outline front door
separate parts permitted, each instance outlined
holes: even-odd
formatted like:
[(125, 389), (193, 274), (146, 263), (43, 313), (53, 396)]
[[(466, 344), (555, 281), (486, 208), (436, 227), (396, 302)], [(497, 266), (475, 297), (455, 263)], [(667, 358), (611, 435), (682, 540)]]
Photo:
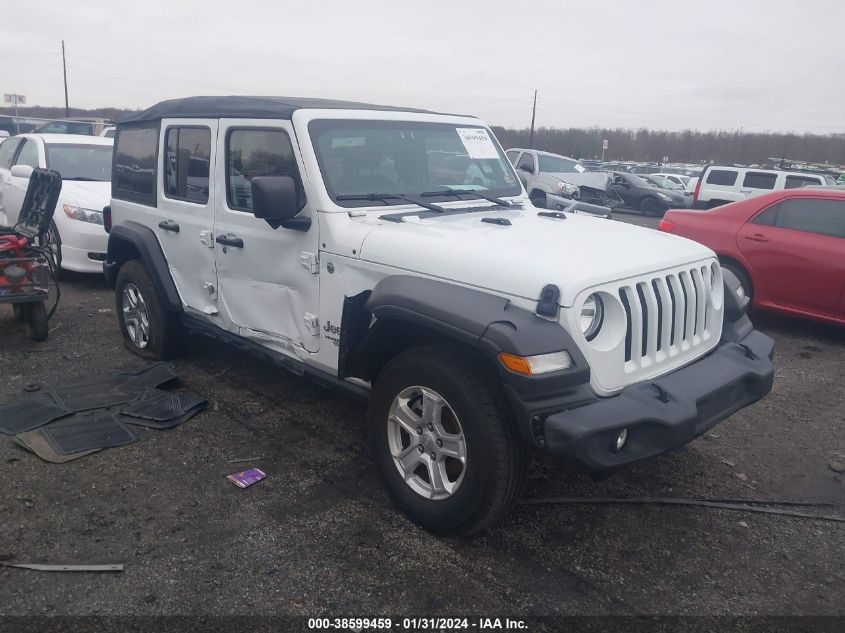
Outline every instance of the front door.
[(792, 198), (767, 208), (739, 230), (737, 237), (739, 249), (750, 264), (763, 292), (774, 303), (783, 307), (826, 316), (835, 316), (845, 285), (845, 204), (839, 201), (808, 198)]
[[(223, 168), (216, 171), (215, 189), (222, 193), (217, 197), (214, 231), (221, 311), (225, 311), (231, 327), (241, 335), (288, 354), (297, 355), (303, 351), (316, 352), (319, 347), (318, 299), (319, 279), (317, 263), (318, 243), (317, 215), (306, 193), (308, 189), (307, 178), (296, 150), (296, 143), (291, 123), (232, 119), (221, 120), (218, 135), (217, 161)], [(252, 214), (251, 179), (265, 175), (288, 175), (296, 180), (302, 206), (299, 217), (310, 217), (313, 225), (306, 231), (272, 226)]]
[[(14, 226), (18, 221), (29, 184), (31, 178), (15, 176), (10, 173), (7, 188), (6, 186), (3, 203), (9, 227)], [(36, 168), (44, 164), (43, 150), (39, 148), (37, 141), (31, 138), (26, 138), (21, 146), (14, 161), (13, 166), (20, 165)], [(62, 209), (57, 209), (58, 213)]]
[(213, 233), (214, 204), (218, 194), (209, 185), (210, 174), (214, 173), (216, 154), (211, 150), (217, 138), (217, 119), (165, 119), (161, 123), (158, 208), (158, 216), (152, 227), (167, 258), (175, 284), (186, 306), (212, 316), (218, 313)]

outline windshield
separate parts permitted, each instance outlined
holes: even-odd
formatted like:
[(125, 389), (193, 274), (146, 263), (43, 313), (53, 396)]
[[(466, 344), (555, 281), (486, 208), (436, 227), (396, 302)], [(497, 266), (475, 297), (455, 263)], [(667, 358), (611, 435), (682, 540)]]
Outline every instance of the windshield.
[(684, 188), (681, 185), (665, 177), (653, 175), (648, 178), (655, 182), (657, 186), (663, 188), (673, 190), (679, 190)]
[(539, 171), (549, 173), (583, 173), (587, 171), (585, 167), (576, 161), (560, 157), (539, 154)]
[(112, 145), (105, 145), (46, 144), (46, 163), (48, 168), (59, 172), (63, 180), (110, 181), (111, 177)]
[[(404, 121), (316, 120), (309, 123), (309, 131), (328, 192), (332, 197), (379, 193), (418, 196), (422, 193), (442, 189), (474, 189), (495, 196), (517, 196), (522, 191), (511, 165), (484, 127), (439, 123)], [(339, 200), (340, 206), (372, 205), (372, 201)], [(379, 203), (404, 204), (400, 199), (390, 199)]]

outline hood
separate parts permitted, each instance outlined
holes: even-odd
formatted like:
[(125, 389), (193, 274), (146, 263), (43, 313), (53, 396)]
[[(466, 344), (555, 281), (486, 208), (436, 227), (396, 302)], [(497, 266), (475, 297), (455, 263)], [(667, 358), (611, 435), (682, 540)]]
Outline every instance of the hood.
[(110, 204), (111, 188), (111, 181), (79, 181), (67, 180), (62, 182), (61, 198), (64, 202), (77, 206), (94, 210), (101, 210), (106, 206)]
[(580, 186), (584, 186), (600, 190), (607, 191), (610, 189), (611, 179), (609, 174), (596, 172), (572, 173), (567, 173), (551, 172), (547, 174), (569, 184)]
[[(415, 218), (398, 223), (379, 220), (374, 214), (368, 222), (375, 224), (363, 241), (360, 256), (366, 261), (530, 300), (537, 300), (543, 287), (548, 284), (556, 284), (561, 292), (560, 305), (570, 307), (578, 293), (589, 287), (699, 261), (715, 255), (710, 249), (684, 238), (633, 225), (568, 213), (565, 220), (538, 216), (538, 209), (527, 205), (524, 209), (454, 214), (423, 219)], [(512, 224), (506, 227), (481, 221), (486, 217), (507, 218)]]

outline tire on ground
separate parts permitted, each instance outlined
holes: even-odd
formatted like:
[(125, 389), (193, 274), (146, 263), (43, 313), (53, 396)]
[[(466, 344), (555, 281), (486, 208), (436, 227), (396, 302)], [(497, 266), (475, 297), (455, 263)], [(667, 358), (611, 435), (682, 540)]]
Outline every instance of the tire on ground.
[[(369, 407), (369, 431), (371, 448), (378, 469), (394, 501), (414, 522), (435, 533), (455, 532), (472, 533), (488, 527), (509, 511), (522, 490), (529, 461), (529, 451), (520, 440), (510, 417), (509, 409), (479, 360), (453, 347), (436, 345), (409, 349), (388, 362), (375, 381)], [(394, 399), (402, 390), (412, 386), (428, 387), (442, 396), (454, 411), (460, 423), (466, 443), (466, 464), (462, 482), (450, 497), (439, 500), (431, 500), (415, 492), (403, 479), (393, 459), (388, 438), (388, 415)]]
[[(144, 265), (138, 260), (130, 260), (121, 266), (117, 275), (115, 289), (116, 310), (124, 343), (128, 350), (142, 357), (155, 360), (168, 359), (174, 352), (178, 333), (178, 323), (175, 315), (165, 310), (163, 302)], [(140, 293), (146, 306), (148, 321), (148, 341), (145, 347), (141, 347), (133, 341), (127, 329), (123, 304), (124, 289), (130, 284), (134, 285)]]
[(753, 285), (748, 274), (742, 265), (731, 260), (720, 260), (720, 265), (726, 269), (731, 271), (739, 280), (747, 297), (751, 300), (753, 299)]
[(47, 340), (49, 333), (49, 325), (47, 311), (44, 302), (36, 302), (29, 305), (28, 314), (28, 328), (30, 337), (33, 341), (40, 342)]

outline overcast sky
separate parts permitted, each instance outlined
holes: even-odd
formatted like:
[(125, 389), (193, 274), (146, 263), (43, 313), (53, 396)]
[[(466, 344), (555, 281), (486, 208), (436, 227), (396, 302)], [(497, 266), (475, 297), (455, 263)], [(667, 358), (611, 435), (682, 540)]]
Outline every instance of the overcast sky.
[(29, 0), (6, 3), (0, 17), (0, 92), (25, 94), (29, 105), (63, 105), (60, 40), (66, 41), (70, 106), (143, 108), (166, 98), (205, 94), (264, 94), (336, 98), (474, 114), (493, 124), (528, 127), (533, 93), (538, 88), (537, 125), (716, 129), (845, 132), (845, 81), (841, 78), (845, 53), (845, 0), (548, 0), (305, 0), (297, 3), (289, 0), (80, 0), (73, 2)]

